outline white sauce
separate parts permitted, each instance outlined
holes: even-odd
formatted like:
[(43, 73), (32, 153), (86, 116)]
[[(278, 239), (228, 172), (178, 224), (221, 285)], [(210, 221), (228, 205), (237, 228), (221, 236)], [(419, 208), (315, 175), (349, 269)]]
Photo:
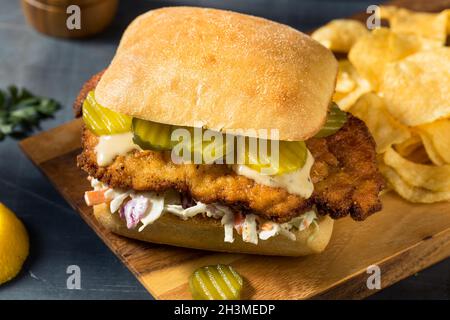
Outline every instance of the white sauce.
[(310, 177), (310, 171), (315, 159), (308, 150), (306, 164), (301, 168), (292, 172), (280, 175), (264, 175), (244, 165), (233, 165), (233, 170), (239, 175), (241, 175), (253, 180), (259, 184), (260, 184), (272, 187), (277, 187), (286, 189), (289, 193), (298, 195), (306, 199), (310, 197), (313, 192), (314, 187)]
[(125, 154), (135, 149), (140, 149), (132, 140), (133, 136), (133, 132), (127, 132), (119, 134), (111, 135), (104, 135), (99, 137), (99, 141), (95, 149), (97, 157), (97, 164), (100, 166), (105, 166), (111, 164), (116, 156)]

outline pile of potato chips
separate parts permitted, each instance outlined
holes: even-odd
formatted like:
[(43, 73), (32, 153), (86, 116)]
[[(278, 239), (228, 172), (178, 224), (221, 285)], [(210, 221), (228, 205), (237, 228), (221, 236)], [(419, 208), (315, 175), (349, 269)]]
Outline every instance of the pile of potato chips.
[(450, 47), (445, 45), (450, 29), (450, 9), (439, 13), (415, 12), (391, 6), (380, 7), (378, 14), (389, 23), (389, 27), (381, 27), (370, 31), (360, 22), (342, 19), (333, 21), (313, 33), (312, 37), (334, 52), (347, 53), (348, 58), (339, 61), (339, 70), (334, 100), (342, 109), (351, 113), (365, 122), (376, 141), (380, 169), (391, 188), (404, 198), (412, 202), (429, 203), (450, 200)]

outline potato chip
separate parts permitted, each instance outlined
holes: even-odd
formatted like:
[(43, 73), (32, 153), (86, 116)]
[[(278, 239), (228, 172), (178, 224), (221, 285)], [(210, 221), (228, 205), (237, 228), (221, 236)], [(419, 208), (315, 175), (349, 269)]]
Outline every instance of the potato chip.
[(402, 157), (392, 148), (388, 148), (384, 155), (383, 159), (385, 164), (393, 168), (400, 177), (411, 186), (418, 187), (433, 191), (450, 191), (450, 165), (439, 166), (419, 164), (410, 161)]
[(412, 35), (399, 35), (386, 28), (380, 28), (361, 38), (351, 49), (348, 56), (350, 61), (361, 76), (367, 79), (375, 90), (378, 89), (383, 79), (384, 69), (388, 63), (400, 60), (423, 49), (423, 43), (419, 37)]
[(444, 45), (446, 40), (447, 26), (447, 12), (444, 11), (438, 14), (434, 13), (415, 12), (402, 8), (387, 6), (380, 6), (380, 17), (388, 20), (392, 31), (397, 33), (412, 34), (427, 38), (434, 41), (440, 45)]
[(426, 164), (430, 164), (432, 162), (423, 144), (421, 137), (413, 131), (411, 133), (411, 137), (403, 142), (399, 144), (393, 146), (400, 155), (406, 159), (416, 163)]
[(338, 72), (335, 91), (342, 93), (348, 93), (355, 90), (355, 89), (358, 84), (356, 79), (357, 73), (349, 61), (344, 59), (345, 60), (339, 60), (338, 65)]
[(383, 99), (374, 93), (366, 93), (357, 100), (357, 101), (348, 111), (360, 119), (364, 121), (375, 140), (376, 144), (376, 150), (379, 154), (385, 152), (391, 145), (402, 142), (410, 138), (411, 134), (407, 127), (404, 126), (394, 119), (386, 110)]
[(430, 159), (434, 164), (439, 165), (444, 165), (445, 163), (444, 159), (442, 158), (436, 150), (432, 142), (432, 141), (428, 136), (428, 135), (422, 132), (419, 132), (425, 149)]
[(447, 13), (447, 36), (450, 35), (450, 9), (447, 9), (443, 11), (446, 15)]
[(410, 155), (412, 154), (419, 148), (423, 145), (422, 142), (420, 135), (412, 133), (410, 137), (404, 141), (400, 143), (395, 145), (395, 150), (402, 156), (406, 158)]
[(406, 159), (415, 163), (423, 164), (425, 165), (429, 165), (433, 164), (430, 159), (430, 158), (423, 145), (423, 144), (415, 150), (407, 157), (405, 157)]
[(446, 201), (450, 200), (450, 191), (441, 191), (437, 192), (418, 187), (414, 187), (405, 182), (396, 172), (393, 168), (383, 164), (379, 166), (381, 172), (384, 176), (391, 187), (401, 196), (407, 200), (412, 202), (419, 203), (432, 203), (442, 201)]
[(340, 60), (339, 63), (338, 74), (337, 78), (335, 96), (334, 94), (333, 100), (339, 105), (340, 109), (345, 111), (352, 106), (361, 95), (365, 93), (370, 91), (370, 85), (368, 81), (362, 78), (348, 60)]
[(432, 123), (420, 126), (418, 128), (419, 131), (424, 140), (427, 140), (427, 144), (425, 146), (428, 152), (429, 149), (431, 153), (437, 153), (438, 164), (443, 164), (445, 163), (450, 164), (450, 119), (442, 119)]
[(450, 48), (445, 47), (441, 48), (420, 52), (410, 56), (401, 61), (386, 65), (382, 84), (380, 90), (386, 102), (387, 108), (392, 115), (405, 125), (414, 126), (432, 122), (440, 118), (450, 116)]
[(341, 52), (345, 53), (348, 52), (355, 42), (360, 38), (369, 33), (364, 24), (358, 21), (349, 19), (336, 19), (338, 20), (333, 20), (324, 26), (312, 33), (311, 37), (327, 48), (335, 52)]

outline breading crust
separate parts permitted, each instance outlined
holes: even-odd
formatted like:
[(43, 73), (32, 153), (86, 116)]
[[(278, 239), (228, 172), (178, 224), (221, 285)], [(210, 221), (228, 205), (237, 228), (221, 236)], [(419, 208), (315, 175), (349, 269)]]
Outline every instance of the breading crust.
[(82, 87), (73, 105), (73, 110), (75, 117), (80, 117), (82, 114), (82, 105), (88, 93), (96, 87), (99, 81), (105, 70), (104, 70), (100, 72), (91, 77)]

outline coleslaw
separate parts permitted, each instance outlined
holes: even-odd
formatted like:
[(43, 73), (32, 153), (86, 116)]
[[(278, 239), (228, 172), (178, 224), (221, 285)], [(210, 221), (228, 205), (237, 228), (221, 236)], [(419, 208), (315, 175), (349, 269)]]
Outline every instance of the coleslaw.
[(112, 214), (119, 213), (120, 217), (126, 221), (127, 228), (133, 229), (140, 225), (138, 231), (140, 232), (157, 220), (164, 214), (169, 213), (186, 220), (201, 214), (209, 218), (220, 219), (224, 230), (224, 242), (232, 243), (235, 241), (234, 232), (241, 236), (243, 241), (257, 245), (259, 240), (267, 240), (276, 236), (281, 235), (295, 241), (296, 237), (293, 228), (301, 231), (305, 230), (313, 224), (317, 225), (317, 214), (315, 210), (311, 210), (285, 223), (278, 223), (271, 221), (265, 221), (253, 214), (234, 213), (229, 207), (217, 203), (207, 204), (195, 200), (192, 206), (184, 207), (179, 195), (173, 191), (168, 191), (163, 193), (149, 192), (138, 192), (131, 190), (123, 190), (109, 187), (95, 178), (89, 177), (93, 191), (85, 192), (85, 200), (88, 205), (94, 205), (101, 201), (109, 204), (109, 208)]

